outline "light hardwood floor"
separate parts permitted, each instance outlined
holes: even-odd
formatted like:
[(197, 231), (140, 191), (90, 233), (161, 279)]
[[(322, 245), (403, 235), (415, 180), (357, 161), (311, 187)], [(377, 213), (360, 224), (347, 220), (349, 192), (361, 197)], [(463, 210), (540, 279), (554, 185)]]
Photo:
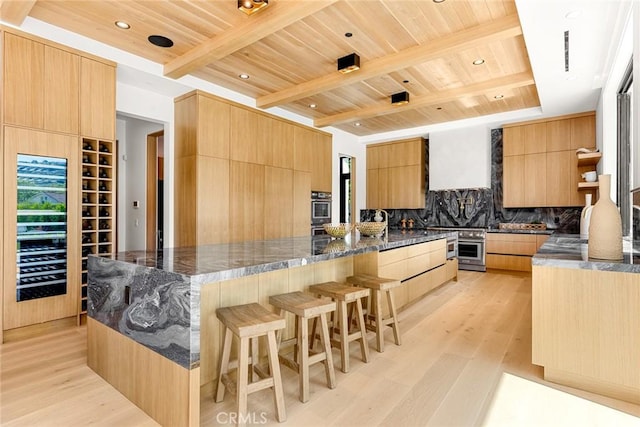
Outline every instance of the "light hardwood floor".
[[(640, 406), (549, 383), (542, 380), (542, 369), (531, 364), (531, 281), (529, 273), (477, 273), (460, 271), (459, 281), (446, 284), (400, 314), (403, 345), (399, 347), (392, 344), (391, 329), (387, 331), (388, 343), (383, 354), (374, 350), (374, 334), (369, 334), (371, 360), (367, 365), (360, 360), (356, 344), (352, 346), (351, 371), (345, 374), (336, 369), (337, 386), (333, 391), (325, 387), (323, 366), (312, 365), (310, 401), (304, 404), (298, 400), (298, 384), (295, 374), (287, 367), (282, 368), (287, 410), (286, 425), (297, 426), (400, 426), (543, 425), (584, 425), (585, 413), (590, 425), (640, 424), (640, 411)], [(157, 424), (128, 401), (86, 366), (86, 328), (74, 328), (0, 346), (0, 425), (5, 426), (149, 426)], [(235, 404), (234, 397), (227, 394), (223, 403), (215, 404), (209, 391), (203, 394), (201, 400), (202, 426), (224, 425)], [(256, 424), (277, 425), (271, 392), (263, 391), (249, 396), (249, 408)], [(334, 362), (339, 367), (339, 353), (334, 349)]]

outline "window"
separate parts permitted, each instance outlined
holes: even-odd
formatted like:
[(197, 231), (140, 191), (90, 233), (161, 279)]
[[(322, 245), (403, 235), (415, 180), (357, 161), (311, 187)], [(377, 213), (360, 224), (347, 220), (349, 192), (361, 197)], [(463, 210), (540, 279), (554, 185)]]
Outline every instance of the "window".
[(633, 77), (631, 60), (628, 65), (619, 88), (617, 98), (617, 198), (622, 220), (622, 232), (623, 236), (630, 236), (631, 228), (632, 215), (630, 190), (632, 177), (631, 172), (631, 132), (632, 114), (631, 110), (632, 102), (632, 81)]

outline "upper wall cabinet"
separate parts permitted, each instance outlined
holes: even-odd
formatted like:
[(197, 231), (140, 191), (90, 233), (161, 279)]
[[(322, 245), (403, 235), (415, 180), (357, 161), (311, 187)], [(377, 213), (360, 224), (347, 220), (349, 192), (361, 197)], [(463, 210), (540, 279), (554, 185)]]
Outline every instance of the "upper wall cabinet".
[[(5, 81), (4, 118), (5, 123), (37, 129), (74, 134), (78, 134), (79, 102), (79, 85), (80, 59), (78, 55), (4, 31), (4, 77)], [(115, 116), (115, 108), (112, 114)]]
[(587, 169), (578, 163), (575, 149), (583, 147), (593, 149), (595, 145), (595, 113), (586, 113), (561, 118), (511, 125), (503, 129), (503, 205), (508, 208), (517, 207), (550, 207), (579, 206), (584, 204), (584, 196), (578, 190), (579, 175)]
[(115, 67), (109, 64), (83, 57), (81, 61), (81, 109), (80, 113), (81, 121), (81, 135), (88, 137), (115, 140)]
[(367, 146), (367, 208), (372, 209), (380, 208), (385, 209), (400, 208), (408, 209), (425, 207), (425, 141), (421, 137), (412, 139)]
[(38, 39), (3, 31), (4, 47), (3, 65), (5, 94), (4, 99), (4, 123), (35, 129), (72, 134), (98, 139), (115, 140), (115, 67), (113, 63), (97, 58), (89, 58), (78, 52), (61, 46), (47, 44)]

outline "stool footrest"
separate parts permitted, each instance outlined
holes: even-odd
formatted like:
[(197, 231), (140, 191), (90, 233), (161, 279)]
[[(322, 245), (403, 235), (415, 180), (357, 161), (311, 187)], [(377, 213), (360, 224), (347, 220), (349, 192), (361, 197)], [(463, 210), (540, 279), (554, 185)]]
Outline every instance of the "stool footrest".
[(270, 388), (274, 386), (274, 381), (273, 377), (268, 377), (252, 383), (247, 384), (247, 394), (249, 394), (265, 389)]

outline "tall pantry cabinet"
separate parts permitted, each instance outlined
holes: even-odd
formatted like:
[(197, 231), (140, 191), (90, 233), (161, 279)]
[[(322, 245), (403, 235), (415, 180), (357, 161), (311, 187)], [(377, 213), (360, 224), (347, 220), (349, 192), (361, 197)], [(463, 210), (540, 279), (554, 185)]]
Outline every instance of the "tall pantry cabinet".
[(115, 251), (115, 158), (115, 63), (14, 30), (0, 27), (2, 48), (2, 91), (0, 140), (2, 188), (0, 192), (0, 218), (2, 225), (0, 236), (0, 249), (2, 289), (2, 314), (0, 320), (3, 342), (22, 327), (77, 316), (78, 322), (86, 312), (86, 261), (89, 253), (108, 255)]
[(264, 113), (201, 91), (192, 91), (175, 99), (175, 125), (176, 129), (175, 148), (175, 246), (187, 246), (304, 236), (310, 236), (311, 208), (311, 191), (332, 191), (331, 173), (332, 138), (330, 134)]

